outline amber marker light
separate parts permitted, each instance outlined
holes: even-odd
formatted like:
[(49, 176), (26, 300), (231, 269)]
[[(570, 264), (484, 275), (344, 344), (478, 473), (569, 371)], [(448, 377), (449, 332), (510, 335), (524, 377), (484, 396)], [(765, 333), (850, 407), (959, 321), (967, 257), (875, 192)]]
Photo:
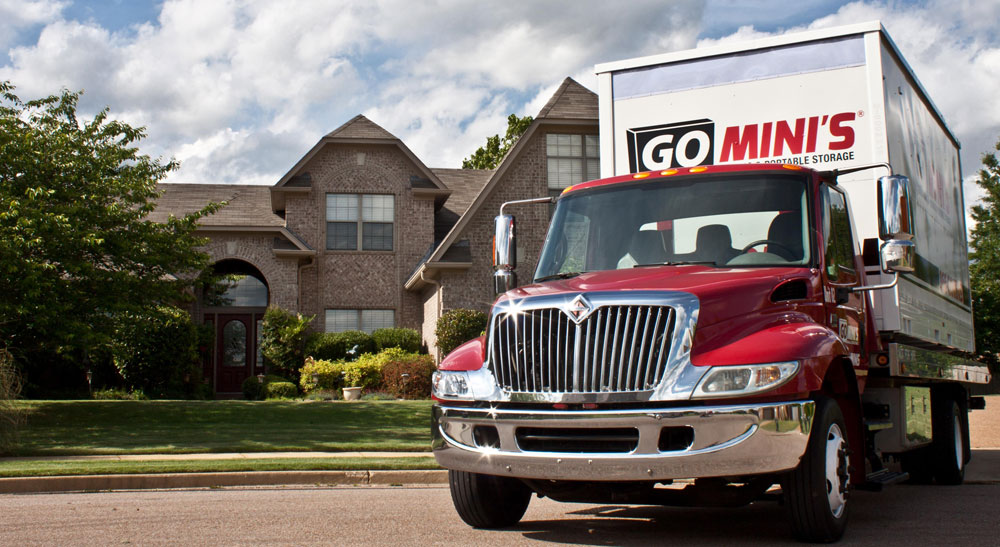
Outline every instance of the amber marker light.
[(634, 180), (635, 179), (641, 179), (646, 178), (651, 174), (647, 172), (642, 172), (644, 173), (637, 173), (633, 175)]
[(690, 173), (699, 173), (704, 172), (708, 170), (708, 168), (703, 166), (698, 166), (700, 167), (694, 167), (689, 170)]
[(669, 176), (674, 175), (678, 173), (678, 169), (670, 169), (662, 171), (660, 173), (661, 176)]
[(571, 191), (574, 187), (573, 185), (566, 187), (561, 193), (561, 194), (565, 194)]
[(793, 170), (800, 170), (803, 168), (802, 167), (798, 165), (788, 164), (782, 164), (782, 167), (786, 169)]

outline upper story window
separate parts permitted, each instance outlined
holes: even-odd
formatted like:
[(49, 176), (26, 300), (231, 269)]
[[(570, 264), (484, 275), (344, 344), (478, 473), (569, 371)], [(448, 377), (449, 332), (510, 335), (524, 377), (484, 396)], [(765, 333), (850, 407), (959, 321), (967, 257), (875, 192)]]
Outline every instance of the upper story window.
[(560, 194), (566, 187), (589, 180), (599, 178), (600, 174), (599, 155), (599, 138), (595, 135), (561, 134), (550, 133), (546, 135), (546, 143), (548, 182), (549, 194), (555, 196)]
[(373, 194), (327, 194), (326, 209), (327, 231), (327, 250), (358, 250), (389, 251), (393, 250), (394, 196)]

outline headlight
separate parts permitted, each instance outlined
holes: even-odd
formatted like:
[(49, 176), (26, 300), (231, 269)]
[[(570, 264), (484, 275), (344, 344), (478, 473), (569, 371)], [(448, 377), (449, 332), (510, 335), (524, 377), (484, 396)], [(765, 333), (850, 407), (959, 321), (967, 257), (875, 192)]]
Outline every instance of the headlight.
[(468, 374), (464, 371), (436, 371), (432, 377), (432, 393), (434, 397), (442, 399), (471, 399), (473, 398), (468, 379)]
[(750, 394), (772, 389), (786, 382), (796, 374), (799, 368), (799, 362), (787, 362), (755, 365), (723, 366), (714, 367), (703, 377), (694, 391), (692, 398), (708, 398)]

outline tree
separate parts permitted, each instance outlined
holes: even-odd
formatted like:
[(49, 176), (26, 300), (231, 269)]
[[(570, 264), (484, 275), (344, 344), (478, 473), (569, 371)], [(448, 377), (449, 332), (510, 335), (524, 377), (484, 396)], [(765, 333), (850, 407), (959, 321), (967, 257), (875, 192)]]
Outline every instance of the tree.
[(533, 120), (531, 116), (526, 116), (519, 118), (514, 114), (509, 114), (508, 119), (508, 125), (505, 136), (501, 139), (499, 135), (488, 137), (486, 144), (478, 149), (469, 157), (463, 160), (462, 169), (493, 169), (497, 167), (512, 146), (531, 124)]
[(996, 154), (1000, 149), (1000, 141), (997, 141), (994, 152), (984, 154), (982, 158), (983, 166), (978, 175), (977, 183), (985, 192), (982, 203), (972, 207), (972, 216), (976, 223), (971, 233), (970, 276), (977, 351), (996, 367), (997, 355), (1000, 351), (1000, 163)]
[(81, 360), (100, 348), (106, 348), (114, 335), (116, 318), (130, 314), (140, 315), (157, 307), (186, 301), (197, 283), (208, 280), (209, 257), (196, 249), (205, 242), (193, 235), (198, 219), (222, 205), (212, 203), (195, 213), (160, 224), (147, 220), (158, 196), (157, 183), (178, 166), (174, 161), (163, 162), (140, 153), (137, 147), (146, 131), (109, 118), (107, 107), (90, 119), (80, 120), (76, 112), (80, 93), (66, 92), (37, 100), (21, 101), (10, 82), (0, 82), (0, 347), (8, 348), (20, 362), (38, 364), (30, 356), (59, 354)]

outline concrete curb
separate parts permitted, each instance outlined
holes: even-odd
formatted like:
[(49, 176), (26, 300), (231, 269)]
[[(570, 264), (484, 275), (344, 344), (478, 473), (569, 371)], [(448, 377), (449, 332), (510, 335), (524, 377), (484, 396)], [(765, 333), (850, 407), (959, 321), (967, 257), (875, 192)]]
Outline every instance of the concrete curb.
[(390, 471), (290, 471), (268, 472), (190, 473), (104, 475), (0, 478), (0, 494), (46, 493), (118, 490), (137, 490), (278, 485), (392, 485), (447, 484), (447, 472), (442, 470), (394, 470)]

